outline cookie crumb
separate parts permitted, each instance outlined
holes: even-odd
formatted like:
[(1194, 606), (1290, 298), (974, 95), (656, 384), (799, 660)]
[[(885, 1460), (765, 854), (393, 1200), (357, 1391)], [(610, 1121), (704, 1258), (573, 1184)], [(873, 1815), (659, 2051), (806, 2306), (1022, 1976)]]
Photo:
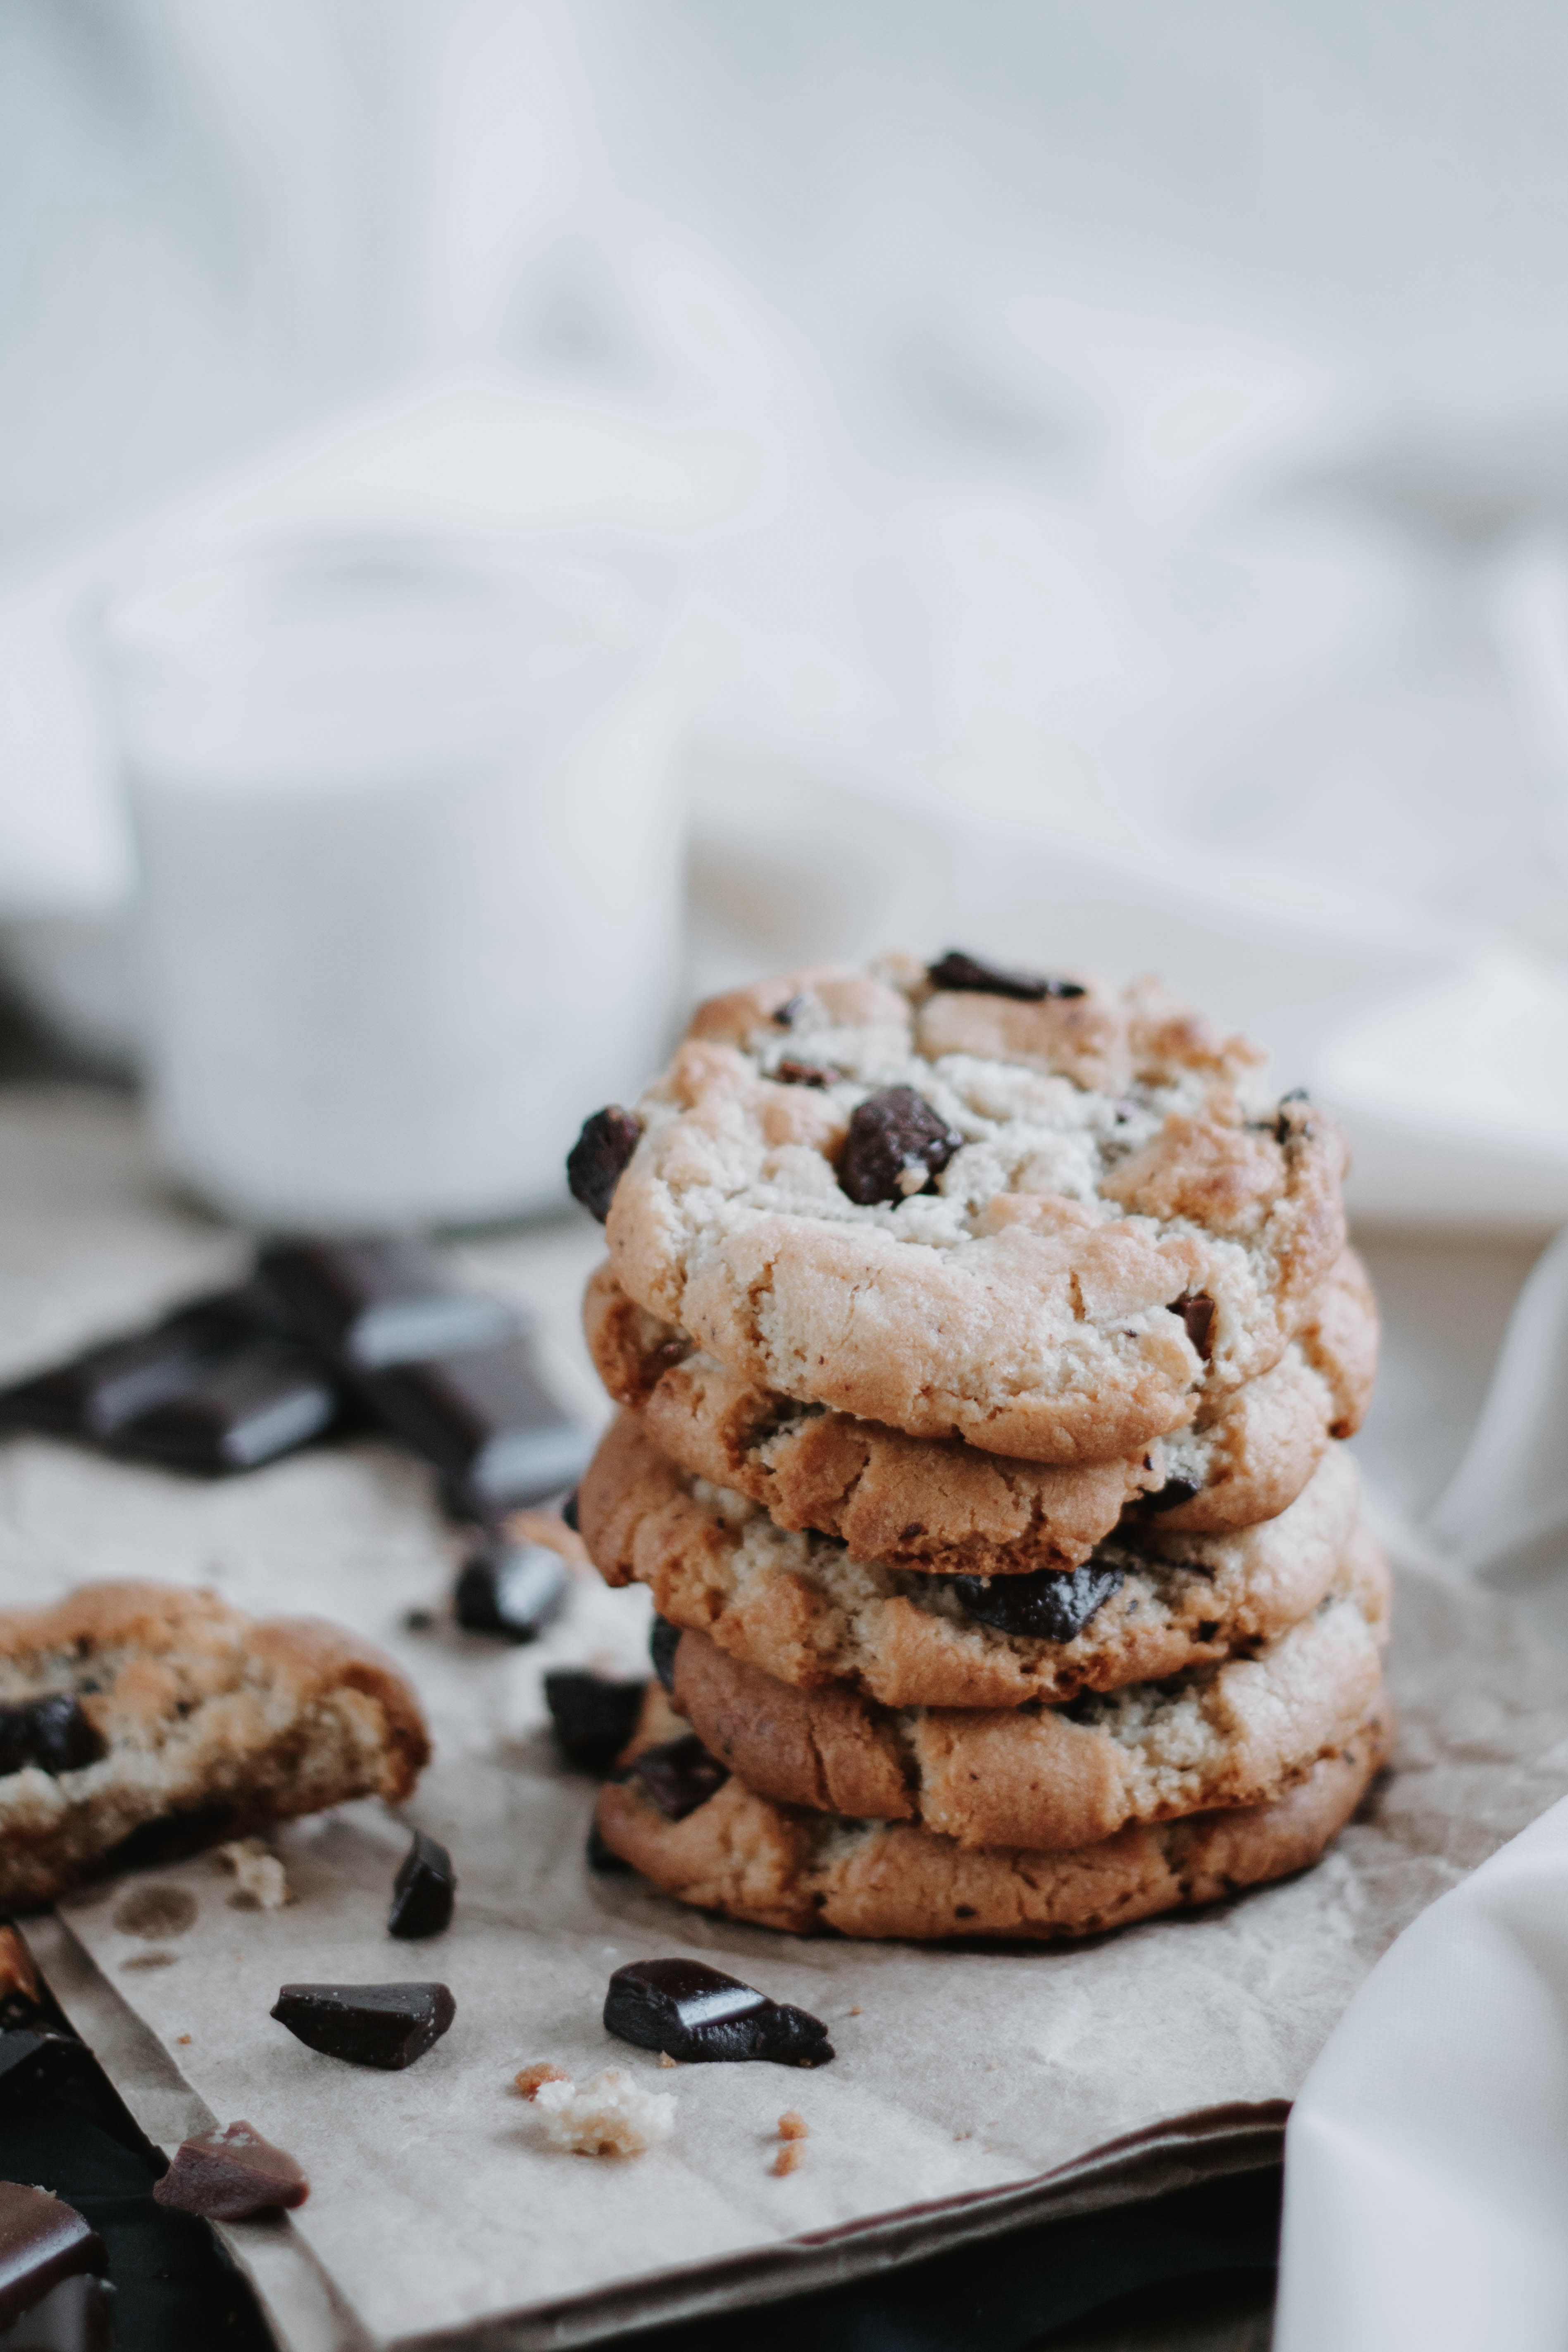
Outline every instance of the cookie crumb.
[(778, 2133), (780, 2139), (786, 2142), (801, 2140), (808, 2136), (808, 2126), (798, 2112), (793, 2109), (784, 2112), (778, 2119)]
[(606, 2068), (579, 2092), (569, 2078), (558, 2076), (540, 2084), (533, 2102), (544, 2118), (546, 2138), (551, 2145), (588, 2157), (615, 2158), (638, 2155), (653, 2144), (668, 2139), (673, 2133), (677, 2102), (672, 2095), (647, 2092), (623, 2069)]
[(962, 2130), (955, 2133), (953, 2137), (955, 2142), (968, 2141), (973, 2136), (971, 2130)]
[(771, 2169), (774, 2177), (785, 2177), (797, 2169), (802, 2160), (804, 2151), (797, 2139), (791, 2139), (778, 2148)]
[(658, 2063), (661, 2069), (675, 2069), (679, 2062), (668, 2053), (661, 2052), (659, 2055)]
[(192, 2035), (187, 2032), (175, 2037), (177, 2045), (189, 2045), (192, 2042)]
[(571, 2078), (563, 2070), (547, 2062), (540, 2062), (521, 2070), (514, 2078), (515, 2087), (524, 2099), (532, 2102), (542, 2085), (549, 2082), (570, 2082)]
[(260, 1838), (251, 1837), (222, 1844), (217, 1850), (217, 1859), (237, 1879), (236, 1890), (230, 1899), (233, 1907), (275, 1911), (286, 1906), (292, 1899), (283, 1864)]

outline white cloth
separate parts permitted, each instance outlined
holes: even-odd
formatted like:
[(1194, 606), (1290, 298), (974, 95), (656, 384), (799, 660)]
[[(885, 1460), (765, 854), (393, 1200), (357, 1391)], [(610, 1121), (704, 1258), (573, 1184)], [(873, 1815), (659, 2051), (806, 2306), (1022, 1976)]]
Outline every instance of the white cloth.
[[(1562, 2352), (1568, 2327), (1568, 1802), (1559, 1803), (1418, 1918), (1384, 1954), (1331, 2037), (1298, 2097), (1288, 2133), (1284, 2246), (1275, 2352)], [(1568, 1596), (1568, 1229), (1540, 1260), (1519, 1298), (1473, 1440), (1425, 1528), (1436, 1559), (1509, 1583), (1559, 1640)]]

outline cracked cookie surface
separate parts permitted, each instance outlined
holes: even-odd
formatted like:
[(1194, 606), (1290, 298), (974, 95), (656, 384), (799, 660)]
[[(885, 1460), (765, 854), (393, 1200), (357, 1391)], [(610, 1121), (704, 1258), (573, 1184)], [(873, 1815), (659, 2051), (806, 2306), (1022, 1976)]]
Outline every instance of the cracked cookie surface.
[[(1215, 1034), (1149, 983), (1037, 1002), (932, 987), (921, 968), (889, 960), (878, 976), (827, 969), (796, 972), (703, 1005), (668, 1069), (637, 1106), (641, 1136), (610, 1202), (605, 1233), (617, 1279), (629, 1298), (748, 1381), (929, 1438), (958, 1437), (986, 1451), (1058, 1464), (1108, 1458), (1188, 1423), (1202, 1406), (1278, 1363), (1343, 1244), (1343, 1140), (1332, 1122), (1301, 1100), (1268, 1097), (1256, 1048)], [(889, 1168), (907, 1150), (882, 1198), (868, 1198), (856, 1122), (875, 1111)], [(921, 1141), (905, 1114), (909, 1097), (922, 1107)]]

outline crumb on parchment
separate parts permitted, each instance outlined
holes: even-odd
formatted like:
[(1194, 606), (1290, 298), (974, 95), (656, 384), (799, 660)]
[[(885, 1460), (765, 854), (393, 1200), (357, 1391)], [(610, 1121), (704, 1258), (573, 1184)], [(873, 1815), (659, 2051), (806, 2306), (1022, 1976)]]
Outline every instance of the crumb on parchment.
[(785, 2177), (796, 2170), (801, 2163), (804, 2152), (799, 2140), (790, 2140), (778, 2148), (771, 2171), (774, 2177)]
[(543, 2119), (549, 2144), (587, 2157), (622, 2157), (641, 2154), (650, 2146), (668, 2139), (673, 2134), (677, 2103), (673, 2095), (650, 2092), (622, 2068), (607, 2068), (578, 2091), (570, 2079), (557, 2075), (540, 2084), (532, 2097)]
[(778, 2134), (781, 2140), (791, 2141), (803, 2139), (808, 2136), (809, 2127), (798, 2111), (792, 2109), (784, 2113), (778, 2119)]
[(286, 1906), (292, 1899), (282, 1862), (269, 1851), (261, 1838), (249, 1837), (222, 1844), (217, 1850), (218, 1860), (234, 1874), (237, 1884), (231, 1901), (237, 1907), (275, 1911)]
[(541, 2062), (521, 2069), (514, 2078), (515, 2087), (526, 2101), (533, 2101), (540, 2087), (547, 2082), (570, 2082), (571, 2078), (563, 2070), (547, 2062)]
[(658, 2064), (660, 2068), (673, 2070), (679, 2063), (667, 2053), (661, 2053), (658, 2059)]

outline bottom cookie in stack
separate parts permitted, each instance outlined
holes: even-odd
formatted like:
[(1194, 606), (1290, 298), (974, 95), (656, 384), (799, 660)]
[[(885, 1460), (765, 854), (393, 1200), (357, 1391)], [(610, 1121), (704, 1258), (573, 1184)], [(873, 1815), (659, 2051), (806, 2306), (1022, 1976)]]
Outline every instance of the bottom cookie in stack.
[(1347, 1574), (1311, 1614), (1251, 1655), (1047, 1707), (889, 1707), (841, 1685), (807, 1691), (776, 1680), (690, 1630), (679, 1637), (671, 1678), (677, 1717), (656, 1691), (626, 1759), (626, 1777), (602, 1791), (596, 1822), (604, 1845), (681, 1901), (762, 1925), (872, 1937), (1011, 1937), (1047, 1940), (1097, 1932), (1288, 1874), (1315, 1861), (1349, 1818), (1387, 1752), (1391, 1725), (1379, 1660), (1387, 1621), (1387, 1568), (1359, 1528), (1347, 1548)]

